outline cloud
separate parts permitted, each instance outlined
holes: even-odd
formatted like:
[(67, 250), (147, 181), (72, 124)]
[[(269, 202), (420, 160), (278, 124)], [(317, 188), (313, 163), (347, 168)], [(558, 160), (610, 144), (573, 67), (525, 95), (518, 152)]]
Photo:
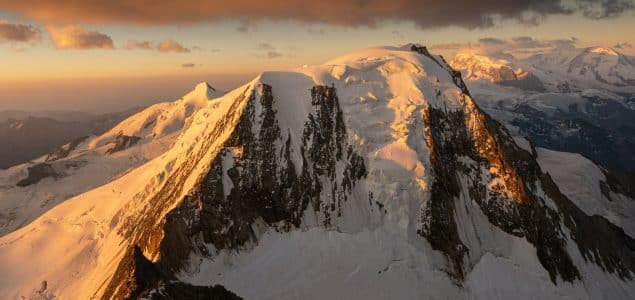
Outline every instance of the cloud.
[(275, 50), (275, 47), (267, 43), (263, 43), (265, 42), (258, 44), (257, 49), (260, 50)]
[(174, 40), (170, 39), (166, 39), (158, 44), (156, 48), (159, 52), (172, 52), (183, 53), (187, 53), (191, 52), (191, 50), (182, 46), (182, 45)]
[(126, 45), (126, 49), (132, 50), (133, 49), (137, 49), (152, 50), (153, 48), (153, 46), (151, 42), (147, 41), (131, 40), (128, 40), (127, 44)]
[(405, 37), (401, 32), (397, 30), (393, 30), (391, 33), (391, 34), (394, 39), (401, 40), (405, 40)]
[(184, 68), (192, 68), (196, 67), (196, 64), (192, 63), (183, 63), (181, 66)]
[(114, 48), (112, 38), (105, 34), (94, 31), (89, 31), (77, 25), (59, 26), (48, 25), (47, 29), (51, 38), (58, 49), (84, 49), (101, 48), (110, 49)]
[(579, 0), (578, 3), (581, 11), (583, 15), (589, 18), (594, 19), (599, 19), (616, 17), (620, 15), (626, 11), (632, 11), (635, 7), (635, 1), (631, 0)]
[(258, 54), (256, 54), (256, 56), (271, 59), (277, 58), (283, 56), (283, 54), (278, 51), (277, 50), (274, 46), (270, 44), (265, 42), (261, 42), (255, 47), (256, 51), (261, 52)]
[(621, 42), (623, 43), (618, 43), (613, 46), (613, 47), (617, 49), (623, 49), (630, 48), (634, 47), (628, 42)]
[(497, 45), (501, 45), (506, 43), (506, 41), (500, 39), (488, 37), (484, 38), (479, 39), (479, 43), (484, 44)]
[(243, 22), (237, 30), (245, 32), (252, 30), (255, 23), (264, 20), (290, 20), (318, 24), (331, 24), (345, 26), (374, 26), (380, 22), (394, 20), (411, 21), (423, 28), (434, 28), (449, 26), (458, 26), (467, 28), (492, 27), (502, 20), (515, 20), (524, 24), (537, 23), (546, 16), (579, 13), (589, 18), (597, 19), (617, 16), (629, 11), (633, 11), (633, 0), (520, 0), (510, 1), (488, 0), (447, 0), (443, 1), (423, 0), (367, 0), (345, 1), (338, 0), (304, 1), (300, 5), (292, 1), (284, 0), (264, 0), (224, 1), (180, 0), (178, 6), (174, 6), (172, 1), (164, 0), (156, 0), (149, 6), (145, 0), (118, 0), (104, 1), (96, 5), (94, 1), (77, 0), (31, 1), (0, 0), (0, 10), (23, 14), (45, 23), (64, 24), (69, 22), (99, 24), (119, 23), (153, 25), (206, 23), (234, 18)]
[(322, 35), (326, 34), (326, 30), (323, 28), (310, 28), (306, 31), (310, 34), (313, 35)]
[(282, 54), (276, 51), (268, 51), (266, 56), (270, 59), (277, 58), (282, 56)]
[(13, 24), (6, 21), (0, 19), (0, 41), (19, 42), (23, 42), (36, 41), (41, 39), (41, 33), (39, 29), (31, 25), (19, 24)]
[[(156, 44), (152, 41), (138, 40), (128, 40), (125, 48), (129, 50), (133, 50), (137, 49), (144, 50), (153, 50), (165, 53), (171, 52), (182, 53), (188, 53), (192, 50), (183, 46), (178, 42), (172, 39), (166, 39)], [(198, 50), (204, 50), (199, 47), (195, 46), (191, 49)]]
[(465, 47), (469, 45), (461, 43), (459, 43), (453, 42), (455, 43), (449, 43), (435, 44), (430, 46), (430, 49), (443, 50), (457, 50)]

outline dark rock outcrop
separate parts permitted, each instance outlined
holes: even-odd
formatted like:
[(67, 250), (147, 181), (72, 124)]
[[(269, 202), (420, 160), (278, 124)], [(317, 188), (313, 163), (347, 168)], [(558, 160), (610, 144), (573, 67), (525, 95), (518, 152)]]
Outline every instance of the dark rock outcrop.
[(108, 149), (105, 154), (112, 154), (116, 152), (124, 150), (132, 146), (138, 142), (141, 138), (136, 136), (131, 136), (125, 135), (120, 133), (112, 143), (114, 144), (112, 148)]
[(70, 152), (77, 148), (78, 146), (88, 138), (88, 136), (84, 136), (73, 140), (73, 141), (57, 148), (47, 155), (45, 161), (49, 162), (65, 158), (70, 154)]
[(27, 171), (28, 173), (27, 177), (23, 179), (16, 183), (17, 186), (23, 187), (38, 183), (40, 181), (45, 178), (51, 177), (55, 179), (59, 178), (64, 175), (55, 170), (51, 164), (47, 163), (39, 163), (32, 166), (28, 167)]

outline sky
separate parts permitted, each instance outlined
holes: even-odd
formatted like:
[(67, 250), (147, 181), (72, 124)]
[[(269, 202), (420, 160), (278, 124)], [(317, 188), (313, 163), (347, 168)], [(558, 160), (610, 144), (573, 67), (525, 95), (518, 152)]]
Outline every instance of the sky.
[(222, 90), (230, 90), (266, 70), (282, 70), (309, 64), (318, 64), (356, 49), (382, 45), (400, 45), (411, 42), (429, 46), (433, 52), (450, 57), (463, 46), (480, 47), (495, 45), (505, 48), (533, 47), (565, 43), (576, 47), (603, 46), (611, 47), (627, 55), (635, 55), (635, 0), (518, 0), (514, 1), (470, 0), (392, 0), (312, 1), (266, 0), (201, 1), (187, 0), (175, 1), (113, 0), (109, 1), (75, 0), (41, 1), (33, 0), (0, 0), (0, 110), (81, 110), (95, 112), (107, 112), (121, 110), (134, 106), (177, 99), (199, 82), (205, 81)]

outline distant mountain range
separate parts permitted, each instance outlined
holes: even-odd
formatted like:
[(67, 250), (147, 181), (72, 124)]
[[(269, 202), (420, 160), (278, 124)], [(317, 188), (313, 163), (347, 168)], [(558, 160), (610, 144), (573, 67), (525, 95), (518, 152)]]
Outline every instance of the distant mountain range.
[(126, 111), (101, 115), (79, 112), (66, 112), (62, 111), (40, 112), (12, 111), (0, 111), (0, 139), (2, 143), (0, 147), (0, 169), (7, 168), (41, 156), (64, 144), (81, 137), (100, 134), (111, 128), (122, 120), (140, 110), (142, 108), (134, 108)]
[(635, 85), (635, 58), (623, 54), (611, 48), (601, 47), (580, 48), (560, 48), (519, 59), (507, 54), (482, 55), (470, 50), (461, 51), (449, 62), (453, 67), (463, 72), (468, 86), (482, 108), (496, 118), (504, 122), (515, 134), (528, 138), (538, 146), (556, 150), (578, 153), (619, 172), (635, 173)]
[(635, 92), (635, 57), (625, 55), (611, 48), (603, 47), (590, 47), (588, 48), (558, 48), (529, 56), (521, 59), (505, 53), (498, 53), (486, 55), (470, 49), (460, 50), (450, 62), (454, 68), (464, 71), (466, 80), (471, 81), (486, 81), (504, 85), (515, 86), (527, 91), (574, 92), (580, 92), (591, 89), (604, 90), (614, 93), (632, 96)]

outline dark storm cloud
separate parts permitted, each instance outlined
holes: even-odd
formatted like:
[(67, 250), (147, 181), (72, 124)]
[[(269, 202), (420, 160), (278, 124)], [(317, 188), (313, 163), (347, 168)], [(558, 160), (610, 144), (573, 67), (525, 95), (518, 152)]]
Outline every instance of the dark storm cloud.
[(6, 21), (0, 19), (0, 41), (21, 42), (27, 42), (41, 39), (41, 34), (40, 30), (35, 27), (31, 25), (19, 24), (13, 24)]
[(347, 26), (375, 26), (378, 21), (391, 20), (411, 21), (423, 28), (433, 28), (453, 25), (468, 28), (488, 27), (494, 25), (500, 20), (513, 19), (525, 24), (537, 23), (545, 16), (581, 12), (584, 16), (595, 19), (616, 16), (633, 9), (633, 0), (520, 0), (510, 1), (488, 0), (447, 0), (443, 1), (423, 0), (356, 0), (350, 1), (332, 0), (310, 1), (271, 0), (267, 1), (253, 0), (213, 1), (181, 0), (178, 6), (173, 5), (173, 1), (157, 0), (148, 5), (147, 0), (115, 0), (111, 1), (65, 0), (52, 1), (46, 0), (0, 0), (0, 10), (20, 13), (46, 23), (119, 23), (152, 25), (205, 23), (235, 18), (243, 21), (239, 31), (250, 31), (254, 23), (265, 19), (272, 20), (292, 20), (309, 23), (323, 23)]
[(598, 19), (609, 18), (618, 16), (622, 14), (626, 11), (633, 10), (635, 7), (635, 1), (631, 0), (578, 0), (579, 8), (584, 16), (594, 19)]

